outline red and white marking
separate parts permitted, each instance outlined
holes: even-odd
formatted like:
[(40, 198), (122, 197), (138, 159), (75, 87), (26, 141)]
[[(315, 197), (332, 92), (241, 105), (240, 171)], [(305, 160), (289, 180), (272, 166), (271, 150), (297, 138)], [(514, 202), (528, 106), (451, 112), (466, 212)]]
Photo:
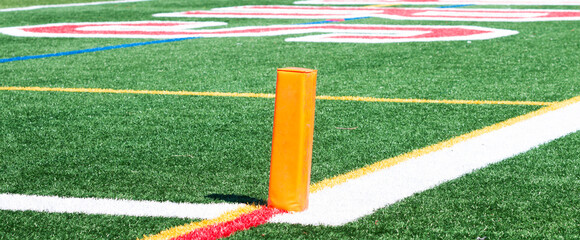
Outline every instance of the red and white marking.
[(24, 11), (41, 9), (50, 8), (76, 7), (83, 6), (89, 6), (100, 5), (109, 4), (130, 3), (136, 2), (151, 1), (149, 0), (118, 0), (116, 1), (105, 1), (99, 2), (77, 3), (66, 4), (46, 5), (40, 5), (25, 7), (18, 8), (14, 8), (0, 9), (0, 12), (5, 12)]
[(541, 9), (537, 10), (493, 9), (471, 9), (449, 8), (379, 8), (357, 7), (336, 7), (302, 6), (262, 5), (255, 6), (242, 6), (222, 8), (216, 8), (209, 11), (191, 11), (171, 13), (165, 13), (155, 14), (156, 17), (184, 17), (207, 18), (261, 18), (304, 19), (321, 19), (344, 18), (367, 17), (375, 17), (400, 20), (432, 20), (455, 21), (490, 21), (513, 22), (550, 21), (580, 20), (580, 10), (545, 10)]
[(507, 0), (509, 1), (503, 0), (307, 0), (303, 1), (298, 1), (293, 3), (298, 4), (317, 4), (340, 5), (342, 4), (347, 5), (358, 5), (381, 4), (413, 4), (420, 5), (439, 4), (443, 5), (452, 4), (465, 4), (488, 5), (580, 5), (580, 0)]
[(336, 24), (296, 25), (279, 25), (242, 27), (202, 30), (189, 30), (194, 28), (225, 25), (225, 23), (217, 22), (187, 22), (152, 21), (148, 22), (107, 22), (85, 23), (65, 23), (4, 28), (0, 28), (0, 33), (14, 36), (35, 37), (61, 37), (84, 38), (155, 38), (159, 39), (172, 38), (197, 37), (257, 37), (323, 33), (319, 35), (312, 35), (285, 39), (291, 42), (332, 42), (355, 43), (382, 43), (405, 42), (453, 41), (464, 40), (481, 40), (502, 37), (517, 34), (516, 31), (470, 26), (436, 26), (394, 25), (370, 25)]

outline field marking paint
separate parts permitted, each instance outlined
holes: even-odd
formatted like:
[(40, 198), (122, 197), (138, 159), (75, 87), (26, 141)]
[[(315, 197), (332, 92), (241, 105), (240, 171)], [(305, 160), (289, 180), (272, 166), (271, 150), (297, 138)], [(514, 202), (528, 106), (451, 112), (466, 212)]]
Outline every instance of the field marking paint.
[[(197, 39), (199, 37), (190, 37), (186, 38), (178, 38), (163, 40), (125, 44), (118, 45), (105, 47), (101, 47), (88, 49), (63, 52), (51, 54), (34, 55), (28, 56), (22, 56), (10, 58), (0, 59), (0, 63), (26, 60), (46, 58), (64, 56), (86, 53), (101, 51), (132, 47), (163, 43), (177, 42), (180, 41), (193, 39)], [(330, 20), (328, 21), (315, 22), (301, 23), (302, 24), (319, 24), (335, 22), (339, 20)], [(340, 21), (347, 21), (367, 18), (369, 17), (360, 17), (358, 18), (354, 18), (340, 19)]]
[[(90, 88), (61, 88), (39, 87), (13, 87), (8, 86), (2, 87), (0, 85), (0, 91), (22, 91), (45, 92), (62, 92), (85, 93), (103, 93), (128, 94), (170, 95), (197, 96), (231, 97), (262, 98), (275, 98), (275, 94), (259, 93), (235, 93), (213, 92), (170, 91), (158, 90), (120, 90), (112, 89)], [(369, 102), (407, 103), (451, 104), (485, 105), (516, 105), (539, 106), (546, 106), (556, 103), (554, 102), (526, 101), (503, 101), (481, 100), (440, 100), (418, 99), (381, 98), (349, 96), (317, 96), (316, 100), (346, 101)]]
[(371, 102), (379, 102), (402, 103), (420, 103), (443, 104), (465, 104), (482, 105), (486, 104), (493, 105), (525, 105), (544, 106), (549, 105), (554, 103), (552, 102), (526, 101), (502, 101), (480, 100), (440, 100), (418, 99), (410, 99), (388, 98), (361, 97), (352, 96), (317, 96), (317, 99), (324, 100), (352, 101)]
[(504, 121), (448, 140), (420, 149), (415, 150), (411, 152), (400, 155), (396, 157), (384, 160), (333, 178), (326, 179), (311, 186), (311, 192), (314, 193), (323, 189), (332, 187), (338, 185), (351, 179), (354, 179), (395, 165), (399, 163), (410, 159), (415, 158), (447, 148), (451, 147), (457, 144), (468, 140), (512, 125), (546, 113), (552, 111), (554, 111), (566, 106), (580, 101), (580, 96), (568, 100), (552, 104), (539, 110)]
[[(83, 38), (158, 38), (217, 37), (263, 37), (305, 34), (318, 34), (300, 37), (288, 38), (284, 41), (293, 42), (357, 43), (390, 43), (413, 42), (484, 40), (519, 34), (517, 31), (471, 26), (448, 26), (408, 25), (381, 25), (359, 24), (325, 24), (256, 26), (201, 30), (189, 30), (210, 23), (206, 22), (142, 21), (136, 22), (104, 22), (82, 23), (66, 23), (0, 28), (0, 32), (11, 36), (32, 37), (60, 37)], [(219, 25), (219, 21), (211, 24)]]
[(141, 46), (164, 43), (175, 42), (193, 39), (197, 39), (199, 37), (190, 37), (188, 38), (182, 38), (162, 40), (158, 40), (154, 41), (125, 44), (111, 46), (94, 48), (89, 49), (79, 50), (49, 54), (36, 55), (15, 57), (11, 58), (0, 59), (0, 63), (4, 63), (8, 62), (29, 60), (34, 59), (48, 58), (53, 57), (66, 56), (87, 53), (103, 51), (118, 49), (134, 47)]
[(0, 87), (0, 91), (26, 91), (49, 92), (62, 92), (85, 93), (103, 93), (126, 94), (137, 94), (160, 95), (171, 95), (194, 96), (203, 96), (226, 97), (236, 97), (259, 98), (275, 98), (275, 94), (253, 93), (234, 93), (212, 92), (202, 92), (180, 91), (151, 90), (121, 90), (111, 89), (89, 88), (60, 88), (38, 87)]
[(270, 222), (338, 226), (358, 219), (412, 195), (434, 187), (442, 183), (455, 179), (482, 168), (528, 151), (541, 145), (580, 130), (580, 96), (541, 109), (434, 145), (376, 163), (366, 167), (312, 185), (309, 209), (303, 212), (279, 215), (273, 218)]
[(373, 5), (363, 6), (366, 7), (372, 7), (370, 8), (377, 7), (388, 7), (402, 5), (400, 4), (376, 4), (378, 5)]
[[(376, 210), (389, 205), (411, 195), (434, 187), (446, 181), (451, 180), (488, 165), (525, 152), (540, 145), (580, 130), (580, 123), (573, 121), (580, 116), (580, 96), (557, 103), (539, 110), (507, 120), (437, 144), (373, 164), (373, 165), (325, 180), (311, 186), (310, 207), (305, 212), (281, 214), (272, 217), (270, 222), (307, 224), (312, 225), (329, 225), (334, 226), (341, 225), (372, 213)], [(507, 147), (505, 139), (514, 138)], [(500, 150), (499, 154), (489, 150)], [(174, 238), (155, 238), (157, 240)], [(516, 146), (515, 150), (506, 149)], [(520, 140), (525, 144), (517, 144)], [(447, 171), (451, 167), (455, 171)], [(412, 190), (407, 188), (415, 186)], [(530, 142), (529, 137), (534, 138)]]
[(225, 222), (218, 223), (214, 225), (196, 229), (180, 236), (172, 238), (172, 240), (182, 240), (217, 239), (226, 237), (238, 231), (242, 231), (265, 223), (272, 218), (272, 217), (286, 212), (286, 211), (270, 207), (262, 207), (250, 213), (244, 214), (235, 219)]
[(340, 5), (358, 5), (381, 4), (404, 4), (409, 5), (413, 4), (420, 5), (429, 5), (438, 4), (445, 5), (452, 4), (456, 5), (461, 4), (492, 5), (580, 5), (580, 0), (512, 0), (508, 1), (502, 0), (418, 0), (348, 0), (305, 0), (303, 1), (297, 1), (293, 4), (317, 4)]
[(234, 220), (245, 214), (249, 214), (256, 211), (262, 207), (256, 206), (247, 205), (225, 213), (216, 218), (205, 220), (198, 222), (194, 222), (187, 224), (170, 228), (159, 233), (147, 236), (146, 234), (141, 240), (163, 240), (172, 239), (183, 235), (196, 230), (207, 227)]
[[(169, 39), (144, 42), (139, 42), (135, 43), (125, 44), (103, 47), (63, 52), (51, 54), (47, 54), (27, 56), (22, 56), (10, 58), (0, 59), (0, 63), (3, 63), (17, 61), (46, 58), (72, 55), (95, 52), (103, 51), (126, 48), (149, 45), (166, 43), (182, 41), (187, 40), (196, 39), (200, 37), (178, 37)], [(221, 26), (226, 25), (226, 23), (220, 22), (195, 22), (187, 25), (191, 28), (211, 27), (216, 26)], [(134, 23), (129, 25), (135, 30), (142, 30), (141, 22), (133, 22)], [(153, 25), (149, 25), (147, 30), (159, 30), (159, 26), (153, 22), (147, 22)], [(15, 28), (0, 28), (0, 33), (2, 33), (2, 29), (8, 32), (8, 33), (15, 30)], [(165, 29), (171, 29), (173, 25), (171, 24), (164, 24)], [(52, 26), (52, 24), (42, 25), (45, 26)]]
[(425, 20), (448, 21), (472, 21), (495, 22), (523, 22), (546, 21), (569, 21), (580, 20), (580, 10), (518, 9), (458, 9), (459, 7), (472, 6), (469, 4), (462, 5), (444, 6), (436, 8), (395, 8), (363, 7), (342, 7), (275, 5), (256, 5), (216, 8), (209, 10), (191, 11), (155, 14), (154, 16), (161, 17), (181, 17), (204, 18), (246, 18), (289, 19), (316, 19), (349, 18), (365, 16), (398, 20)]
[(31, 211), (61, 213), (73, 213), (96, 214), (115, 215), (134, 216), (184, 218), (197, 219), (204, 219), (215, 218), (223, 214), (244, 206), (244, 204), (216, 203), (204, 204), (184, 203), (145, 201), (132, 200), (110, 199), (84, 198), (27, 195), (4, 193), (0, 193), (0, 210), (23, 211)]
[[(28, 60), (55, 57), (72, 55), (86, 53), (102, 51), (132, 47), (150, 45), (155, 44), (175, 42), (193, 39), (197, 39), (199, 37), (189, 37), (187, 38), (177, 38), (164, 40), (160, 40), (147, 42), (142, 42), (103, 47), (94, 48), (88, 49), (63, 52), (51, 54), (34, 55), (28, 56), (22, 56), (10, 58), (0, 59), (0, 63)], [(310, 22), (301, 24), (321, 24), (325, 23), (336, 22), (331, 20), (332, 21)], [(347, 21), (351, 20), (364, 19), (362, 18), (351, 18), (349, 19), (341, 19), (341, 21)]]
[(0, 9), (0, 12), (5, 12), (24, 11), (41, 9), (50, 8), (76, 7), (79, 6), (87, 6), (100, 5), (109, 4), (130, 3), (136, 2), (151, 1), (149, 0), (119, 0), (115, 1), (103, 1), (99, 2), (79, 3), (66, 4), (46, 5), (41, 5), (25, 7), (17, 8)]
[(329, 19), (322, 21), (311, 22), (303, 23), (299, 23), (294, 25), (304, 25), (321, 24), (337, 22), (340, 22), (354, 20), (365, 19), (370, 18), (372, 17), (356, 17), (354, 18), (347, 18)]
[(444, 6), (438, 7), (440, 8), (457, 8), (470, 6), (474, 6), (477, 4), (461, 4), (457, 5)]

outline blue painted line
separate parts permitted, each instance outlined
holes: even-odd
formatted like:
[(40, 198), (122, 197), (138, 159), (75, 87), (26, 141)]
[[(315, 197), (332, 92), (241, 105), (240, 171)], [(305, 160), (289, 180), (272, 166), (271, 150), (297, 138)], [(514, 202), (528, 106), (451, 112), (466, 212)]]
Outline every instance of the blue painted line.
[(33, 59), (37, 59), (55, 57), (73, 55), (87, 53), (102, 51), (140, 46), (173, 42), (202, 38), (200, 37), (189, 37), (185, 38), (180, 38), (159, 40), (153, 41), (132, 43), (128, 44), (124, 44), (111, 46), (94, 48), (64, 52), (57, 53), (51, 54), (35, 55), (29, 56), (23, 56), (10, 58), (0, 59), (0, 63), (4, 63), (8, 62), (29, 60)]
[(298, 23), (294, 25), (307, 25), (322, 24), (326, 23), (337, 22), (337, 21), (328, 20), (324, 20), (324, 21), (311, 22), (303, 23)]
[(458, 5), (442, 6), (437, 8), (456, 8), (469, 6), (473, 6), (476, 4), (464, 4), (462, 5)]
[(361, 17), (347, 18), (344, 19), (345, 21), (354, 20), (364, 19), (373, 18), (369, 16), (364, 16), (366, 17)]
[[(340, 22), (342, 21), (329, 20), (326, 20), (322, 21), (313, 22), (303, 23), (299, 23), (294, 25), (305, 25), (318, 24), (331, 23), (336, 22)], [(370, 18), (372, 17), (366, 16), (364, 17), (360, 17), (348, 18), (340, 19), (344, 21), (354, 20), (365, 19)]]

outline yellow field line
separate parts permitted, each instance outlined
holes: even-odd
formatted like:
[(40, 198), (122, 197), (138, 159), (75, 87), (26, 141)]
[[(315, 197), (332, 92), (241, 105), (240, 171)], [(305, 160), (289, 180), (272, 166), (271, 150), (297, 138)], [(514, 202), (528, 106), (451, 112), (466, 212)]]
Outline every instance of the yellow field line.
[(198, 96), (209, 96), (232, 97), (242, 97), (265, 98), (273, 98), (276, 96), (273, 94), (249, 93), (233, 93), (211, 92), (201, 92), (179, 91), (148, 90), (120, 90), (112, 89), (90, 88), (59, 88), (37, 87), (0, 87), (0, 90), (7, 91), (27, 91), (50, 92), (64, 92), (87, 93), (105, 93), (128, 94), (140, 94), (163, 95), (175, 95)]
[(496, 105), (527, 105), (544, 106), (553, 104), (553, 102), (524, 101), (501, 101), (479, 100), (439, 100), (417, 99), (410, 99), (388, 98), (361, 97), (351, 96), (317, 96), (317, 99), (322, 100), (330, 100), (351, 101), (374, 102), (406, 103), (421, 103), (444, 104), (468, 104), (481, 105), (485, 104)]
[(193, 231), (197, 229), (221, 223), (230, 221), (235, 219), (244, 214), (246, 214), (254, 211), (260, 209), (260, 206), (251, 206), (247, 205), (239, 208), (225, 213), (218, 217), (213, 219), (204, 220), (199, 222), (194, 222), (187, 224), (170, 228), (161, 232), (157, 234), (142, 237), (142, 240), (163, 240), (175, 238)]
[[(163, 95), (203, 96), (230, 97), (264, 98), (274, 98), (275, 94), (257, 93), (235, 93), (213, 92), (170, 91), (154, 90), (120, 90), (112, 89), (90, 88), (60, 88), (38, 87), (0, 87), (0, 91), (27, 91), (50, 92), (63, 92), (86, 93), (105, 93), (128, 94), (140, 94)], [(499, 101), (477, 100), (440, 100), (418, 99), (379, 98), (369, 97), (347, 96), (317, 96), (316, 99), (321, 100), (349, 101), (372, 102), (406, 103), (420, 103), (443, 104), (465, 104), (482, 105), (486, 104), (491, 105), (518, 105), (541, 106), (545, 106), (553, 104), (555, 102), (525, 101)]]
[(465, 141), (483, 134), (497, 130), (545, 113), (556, 110), (577, 102), (580, 102), (580, 96), (578, 96), (562, 102), (556, 103), (524, 115), (519, 116), (463, 135), (420, 149), (391, 158), (380, 161), (368, 166), (331, 178), (322, 181), (312, 185), (311, 184), (310, 191), (312, 193), (341, 184), (349, 180), (358, 178), (373, 172), (387, 168), (408, 160), (414, 158), (443, 149)]

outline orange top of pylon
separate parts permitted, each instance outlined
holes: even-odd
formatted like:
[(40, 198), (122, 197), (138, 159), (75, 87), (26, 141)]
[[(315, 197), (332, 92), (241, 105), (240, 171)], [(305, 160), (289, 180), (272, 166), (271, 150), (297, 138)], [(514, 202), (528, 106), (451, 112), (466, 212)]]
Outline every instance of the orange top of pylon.
[(277, 70), (280, 71), (293, 72), (304, 73), (308, 73), (317, 72), (317, 70), (310, 69), (304, 68), (292, 67), (289, 67), (285, 68), (281, 68)]

